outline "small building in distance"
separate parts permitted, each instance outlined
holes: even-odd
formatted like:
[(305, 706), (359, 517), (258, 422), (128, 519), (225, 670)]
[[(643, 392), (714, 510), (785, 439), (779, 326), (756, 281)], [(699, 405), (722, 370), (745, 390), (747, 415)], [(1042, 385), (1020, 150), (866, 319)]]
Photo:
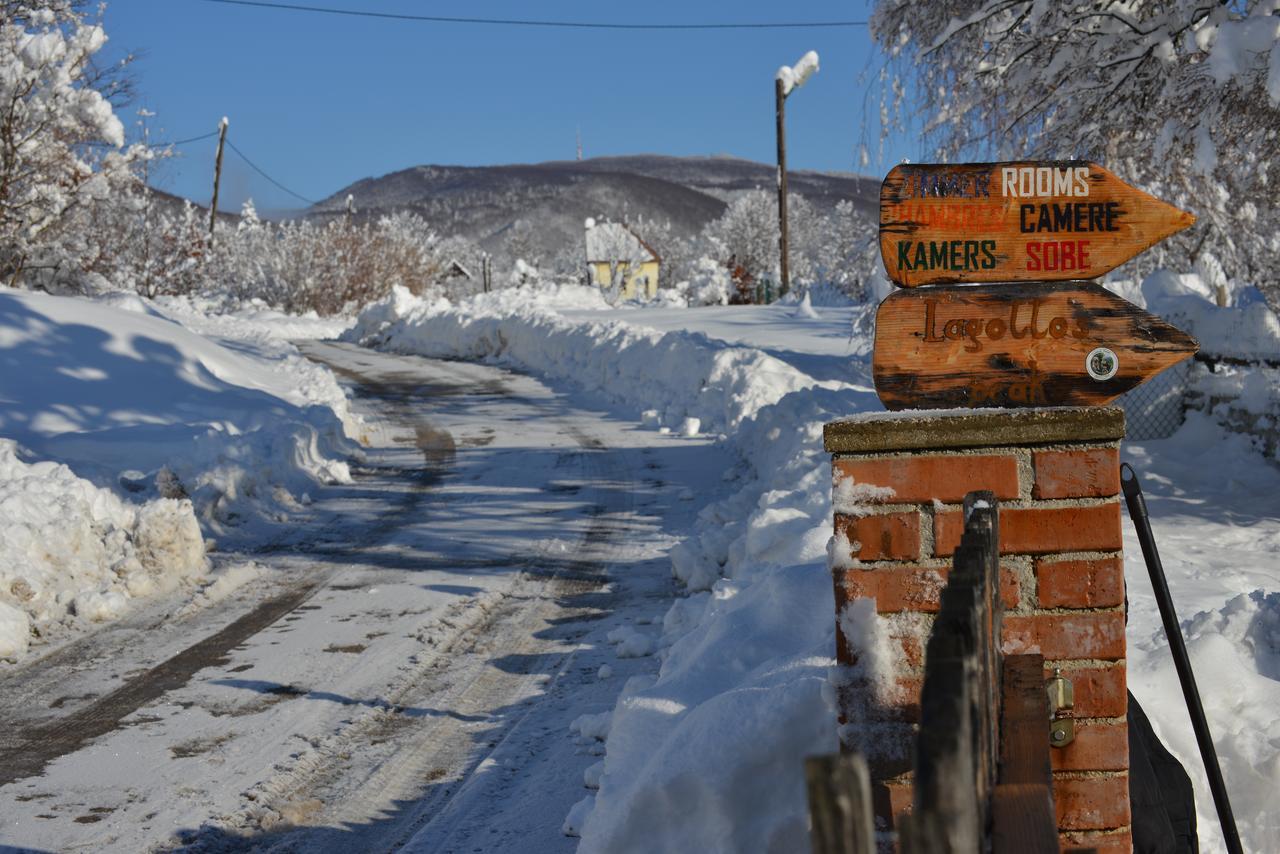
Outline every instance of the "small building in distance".
[(591, 283), (609, 292), (615, 272), (622, 277), (620, 296), (623, 300), (641, 296), (652, 300), (657, 294), (661, 259), (652, 248), (626, 224), (613, 222), (597, 222), (592, 219), (586, 219), (586, 257)]

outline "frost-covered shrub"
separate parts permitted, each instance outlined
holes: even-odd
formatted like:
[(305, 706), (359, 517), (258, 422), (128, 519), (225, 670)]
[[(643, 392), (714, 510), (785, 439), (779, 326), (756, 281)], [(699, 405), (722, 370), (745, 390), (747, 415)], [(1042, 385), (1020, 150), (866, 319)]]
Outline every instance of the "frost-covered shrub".
[(321, 222), (306, 220), (274, 224), (262, 220), (249, 200), (235, 226), (220, 223), (211, 246), (204, 215), (188, 203), (178, 212), (157, 209), (145, 189), (122, 194), (127, 203), (118, 207), (115, 229), (132, 239), (122, 239), (108, 278), (116, 287), (131, 289), (150, 297), (198, 292), (237, 304), (257, 300), (287, 312), (330, 315), (378, 301), (398, 285), (414, 293), (468, 293), (480, 286), (452, 268), (455, 260), (470, 272), (478, 267), (472, 245), (458, 239), (440, 240), (421, 216), (401, 212), (359, 224), (345, 218)]
[(94, 86), (98, 82), (91, 60), (107, 41), (102, 26), (88, 22), (66, 2), (47, 0), (43, 2), (5, 3), (0, 21), (0, 279), (7, 283), (47, 288), (80, 288), (110, 250), (94, 227), (96, 220), (117, 203), (124, 188), (137, 182), (132, 169), (146, 151), (144, 146), (124, 147), (124, 129), (106, 96)]
[(694, 276), (682, 286), (687, 292), (689, 306), (725, 305), (729, 303), (733, 285), (729, 271), (720, 263), (710, 258), (702, 257), (694, 264)]

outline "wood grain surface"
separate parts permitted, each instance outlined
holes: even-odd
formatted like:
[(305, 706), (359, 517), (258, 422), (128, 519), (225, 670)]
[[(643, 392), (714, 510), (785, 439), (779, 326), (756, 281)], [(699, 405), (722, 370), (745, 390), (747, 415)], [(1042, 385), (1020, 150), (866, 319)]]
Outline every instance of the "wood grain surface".
[(995, 163), (900, 165), (891, 170), (881, 185), (880, 249), (890, 280), (907, 287), (941, 283), (1081, 280), (1099, 277), (1163, 239), (1195, 223), (1195, 217), (1121, 181), (1104, 167), (1086, 161), (1024, 161)]
[[(888, 409), (922, 408), (1102, 405), (1197, 351), (1198, 343), (1187, 334), (1099, 286), (1087, 282), (932, 287), (897, 291), (883, 301), (877, 314), (872, 372), (879, 397)], [(1091, 353), (1101, 347), (1111, 349), (1117, 362), (1114, 377), (1095, 380), (1085, 366)]]

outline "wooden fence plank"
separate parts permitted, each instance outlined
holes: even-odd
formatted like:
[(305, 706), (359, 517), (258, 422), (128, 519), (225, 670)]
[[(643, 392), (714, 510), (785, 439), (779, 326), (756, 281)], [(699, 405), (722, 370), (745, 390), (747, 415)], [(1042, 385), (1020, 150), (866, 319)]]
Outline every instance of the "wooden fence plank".
[(1050, 787), (1046, 784), (1022, 783), (996, 785), (992, 803), (993, 822), (991, 838), (993, 854), (1058, 854), (1059, 842)]
[(807, 758), (805, 765), (811, 823), (812, 854), (876, 854), (869, 772), (865, 761), (859, 754), (834, 754)]
[(1048, 732), (1049, 713), (1048, 700), (1044, 684), (1044, 660), (1041, 654), (1006, 656), (1004, 663), (1003, 707), (1000, 724), (1001, 744), (999, 782), (1003, 784), (1027, 784), (1050, 785), (1051, 777)]

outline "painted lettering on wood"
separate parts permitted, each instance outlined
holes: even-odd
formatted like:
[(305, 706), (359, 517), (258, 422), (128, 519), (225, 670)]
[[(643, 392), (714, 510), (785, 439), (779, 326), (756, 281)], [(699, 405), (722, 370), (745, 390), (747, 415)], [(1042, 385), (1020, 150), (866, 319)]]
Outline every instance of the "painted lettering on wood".
[(1001, 282), (1091, 279), (1104, 274), (1161, 240), (1193, 224), (1196, 218), (1127, 184), (1098, 164), (1079, 161), (899, 165), (889, 172), (881, 187), (880, 247), (889, 278), (901, 286), (962, 282)]
[(873, 365), (876, 390), (886, 408), (1014, 407), (1105, 404), (1166, 368), (1193, 355), (1199, 346), (1191, 336), (1097, 285), (1086, 283), (1044, 283), (935, 287), (896, 291), (883, 301), (877, 312)]

